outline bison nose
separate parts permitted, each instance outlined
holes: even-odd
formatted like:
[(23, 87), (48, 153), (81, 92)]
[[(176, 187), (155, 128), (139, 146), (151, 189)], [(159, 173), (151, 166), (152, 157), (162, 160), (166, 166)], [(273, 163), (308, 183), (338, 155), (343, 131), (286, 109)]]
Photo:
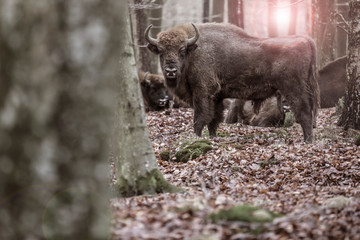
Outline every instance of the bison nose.
[(165, 68), (166, 76), (168, 78), (176, 78), (176, 74), (177, 70), (176, 68)]
[(166, 98), (162, 99), (159, 99), (159, 106), (164, 107), (167, 105), (168, 99)]

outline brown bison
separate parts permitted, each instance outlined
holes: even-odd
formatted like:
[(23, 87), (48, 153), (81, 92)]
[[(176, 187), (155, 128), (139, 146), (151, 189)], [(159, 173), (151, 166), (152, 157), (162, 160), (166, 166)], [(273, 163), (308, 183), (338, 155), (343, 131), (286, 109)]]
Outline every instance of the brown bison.
[(346, 56), (337, 59), (329, 63), (319, 71), (319, 77), (318, 81), (320, 90), (320, 104), (321, 108), (326, 108), (333, 107), (337, 104), (339, 99), (345, 95), (346, 83), (346, 71), (347, 57)]
[(166, 89), (164, 77), (161, 75), (156, 74), (146, 73), (140, 71), (138, 74), (140, 81), (141, 85), (141, 89), (144, 101), (145, 109), (147, 111), (157, 111), (162, 110), (169, 107), (179, 108), (180, 107), (189, 107), (188, 105), (177, 97), (168, 92), (168, 90)]
[(145, 37), (148, 42), (148, 48), (154, 53), (159, 54), (162, 69), (167, 87), (174, 94), (194, 108), (194, 131), (200, 137), (205, 124), (208, 128), (211, 136), (215, 136), (219, 124), (223, 119), (223, 98), (235, 98), (252, 100), (259, 103), (273, 95), (279, 90), (291, 107), (298, 121), (302, 126), (305, 142), (311, 142), (313, 137), (313, 122), (315, 118), (319, 101), (319, 92), (316, 77), (316, 51), (314, 42), (310, 38), (297, 36), (277, 38), (259, 38), (249, 35), (242, 29), (230, 24), (218, 23), (195, 24), (185, 24), (159, 33), (156, 40), (148, 35), (152, 25), (145, 30)]
[(269, 98), (264, 101), (258, 112), (255, 112), (254, 108), (254, 104), (250, 101), (245, 101), (241, 99), (234, 99), (230, 105), (228, 113), (226, 116), (225, 121), (227, 123), (232, 123), (241, 122), (248, 125), (264, 127), (283, 127), (285, 118), (285, 113), (283, 104), (283, 100), (278, 90), (274, 96)]
[(146, 111), (157, 111), (162, 110), (169, 107), (169, 96), (165, 84), (164, 78), (160, 75), (146, 73), (139, 71), (138, 74), (140, 82), (145, 108)]
[[(279, 98), (276, 102), (276, 96), (267, 99), (261, 107), (259, 113), (255, 113), (253, 104), (249, 101), (245, 101), (241, 99), (235, 99), (231, 104), (225, 119), (225, 123), (234, 123), (242, 121), (244, 124), (248, 124), (254, 126), (260, 126), (264, 127), (273, 126), (277, 127), (282, 125), (284, 121), (283, 101), (279, 102)], [(329, 63), (319, 71), (319, 75), (318, 82), (320, 90), (320, 107), (322, 108), (335, 107), (340, 97), (344, 97), (346, 86), (346, 68), (347, 58), (344, 56)]]

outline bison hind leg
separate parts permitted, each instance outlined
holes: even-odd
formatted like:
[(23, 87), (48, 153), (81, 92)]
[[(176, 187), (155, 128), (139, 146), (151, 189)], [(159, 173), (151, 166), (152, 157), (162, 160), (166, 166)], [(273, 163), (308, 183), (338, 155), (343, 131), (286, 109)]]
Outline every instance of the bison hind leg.
[(219, 125), (223, 120), (223, 116), (224, 106), (222, 101), (219, 101), (215, 103), (214, 114), (213, 118), (208, 125), (208, 128), (210, 137), (216, 137), (216, 132)]

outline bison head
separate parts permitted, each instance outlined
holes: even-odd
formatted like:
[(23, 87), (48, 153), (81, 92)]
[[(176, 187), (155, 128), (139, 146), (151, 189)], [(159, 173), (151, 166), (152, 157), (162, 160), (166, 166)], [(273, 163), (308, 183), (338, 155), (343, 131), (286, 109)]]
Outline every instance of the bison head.
[[(183, 71), (188, 54), (197, 48), (197, 44), (196, 43), (199, 38), (200, 34), (198, 28), (192, 23), (193, 30), (190, 25), (183, 25), (179, 27), (175, 28), (159, 33), (158, 37), (159, 38), (155, 39), (149, 36), (149, 32), (153, 25), (148, 26), (145, 31), (145, 38), (149, 44), (147, 46), (154, 54), (159, 54), (161, 67), (168, 87), (176, 87), (177, 83), (177, 79), (179, 79)], [(196, 36), (189, 37), (189, 35), (195, 35)], [(195, 30), (194, 34), (193, 28)]]
[(153, 110), (157, 111), (169, 107), (169, 97), (168, 93), (164, 84), (164, 79), (159, 75), (152, 74), (139, 72), (139, 77), (141, 81), (141, 89), (143, 97), (144, 98), (147, 110)]

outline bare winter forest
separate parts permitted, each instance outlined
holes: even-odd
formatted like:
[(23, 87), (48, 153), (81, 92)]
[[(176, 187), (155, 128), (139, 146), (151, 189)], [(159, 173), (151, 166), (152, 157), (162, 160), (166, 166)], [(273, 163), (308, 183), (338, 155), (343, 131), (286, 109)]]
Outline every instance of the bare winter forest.
[(360, 239), (360, 0), (130, 0), (126, 1), (104, 0), (100, 1), (56, 0), (0, 0), (0, 240), (66, 239), (83, 240), (118, 239), (188, 239), (193, 240), (260, 239)]

